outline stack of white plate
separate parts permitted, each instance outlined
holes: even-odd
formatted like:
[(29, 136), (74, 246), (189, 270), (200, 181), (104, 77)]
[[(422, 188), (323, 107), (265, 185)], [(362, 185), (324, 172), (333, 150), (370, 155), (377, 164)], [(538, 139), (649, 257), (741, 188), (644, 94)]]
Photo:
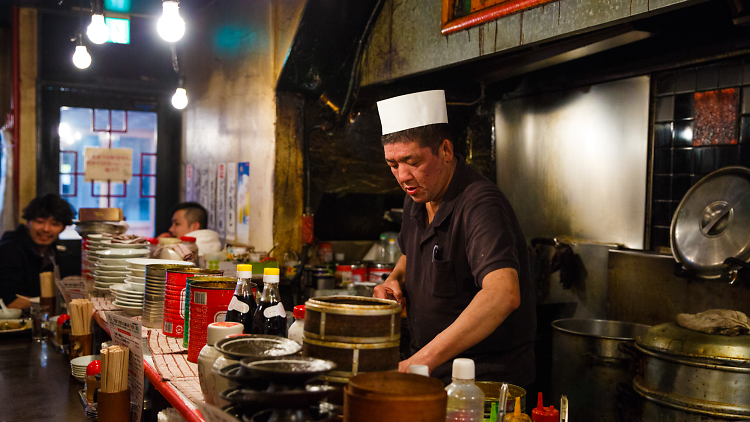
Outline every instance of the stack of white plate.
[(116, 248), (104, 249), (90, 252), (90, 255), (96, 258), (96, 265), (93, 274), (95, 282), (94, 289), (99, 292), (109, 295), (111, 286), (115, 284), (124, 284), (128, 273), (128, 267), (127, 260), (132, 258), (145, 257), (148, 253), (147, 247), (139, 247), (137, 248)]
[(143, 302), (144, 294), (143, 290), (136, 289), (125, 283), (113, 284), (109, 287), (114, 299), (114, 304), (118, 309), (123, 310), (126, 314), (134, 316), (142, 314), (143, 308)]
[(74, 377), (81, 382), (85, 382), (86, 375), (86, 371), (88, 364), (92, 362), (100, 359), (100, 355), (90, 355), (76, 358), (70, 361), (71, 365), (71, 372)]
[[(125, 282), (133, 288), (139, 288), (143, 289), (143, 316), (142, 321), (144, 326), (151, 328), (161, 328), (163, 321), (164, 294), (166, 281), (166, 270), (164, 266), (194, 266), (192, 262), (169, 260), (136, 258), (127, 260), (128, 266), (128, 274), (126, 277)], [(146, 266), (153, 266), (149, 271)]]

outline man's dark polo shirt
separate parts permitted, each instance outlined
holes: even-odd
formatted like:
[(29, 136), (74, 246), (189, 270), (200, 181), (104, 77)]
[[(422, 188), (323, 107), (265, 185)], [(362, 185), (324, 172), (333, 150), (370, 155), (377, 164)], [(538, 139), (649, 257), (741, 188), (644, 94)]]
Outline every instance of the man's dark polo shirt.
[[(469, 167), (461, 156), (457, 155), (458, 163), (451, 182), (431, 224), (426, 228), (427, 215), (425, 205), (416, 203), (407, 195), (404, 204), (404, 218), (398, 240), (407, 262), (404, 291), (407, 301), (408, 322), (411, 335), (411, 352), (415, 353), (451, 324), (468, 305), (481, 288), (484, 277), (492, 271), (505, 268), (515, 269), (519, 275), (521, 303), (495, 331), (482, 341), (457, 356), (474, 359), (476, 367), (476, 379), (507, 382), (525, 387), (535, 380), (535, 371), (533, 344), (536, 328), (535, 301), (530, 276), (528, 252), (524, 235), (511, 206), (498, 187)], [(452, 359), (432, 371), (432, 376), (450, 383)]]

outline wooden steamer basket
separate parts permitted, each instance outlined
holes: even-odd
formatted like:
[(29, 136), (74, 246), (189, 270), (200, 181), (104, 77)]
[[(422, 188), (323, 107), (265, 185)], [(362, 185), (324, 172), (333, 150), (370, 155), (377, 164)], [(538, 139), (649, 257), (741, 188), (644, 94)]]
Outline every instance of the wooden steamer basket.
[(322, 378), (329, 381), (346, 383), (349, 377), (364, 372), (373, 372), (397, 370), (399, 358), (400, 322), (401, 308), (396, 301), (372, 298), (349, 296), (331, 296), (311, 299), (306, 302), (303, 348), (304, 355), (334, 361), (338, 367)]
[(351, 377), (348, 385), (344, 390), (344, 422), (380, 422), (384, 421), (393, 422), (444, 422), (446, 417), (447, 395), (442, 382), (436, 379), (419, 375), (394, 372), (378, 372), (358, 375)]

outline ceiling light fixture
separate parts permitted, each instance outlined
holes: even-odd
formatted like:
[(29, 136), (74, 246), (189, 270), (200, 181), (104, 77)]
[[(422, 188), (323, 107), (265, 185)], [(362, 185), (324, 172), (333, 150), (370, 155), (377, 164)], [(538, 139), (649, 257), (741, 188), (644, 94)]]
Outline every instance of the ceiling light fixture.
[(172, 104), (176, 109), (181, 110), (187, 106), (188, 102), (188, 98), (186, 93), (186, 89), (184, 88), (185, 80), (183, 76), (179, 78), (178, 86), (171, 100)]
[(168, 42), (175, 42), (180, 40), (183, 36), (185, 32), (185, 23), (179, 14), (179, 5), (177, 1), (169, 0), (163, 1), (163, 14), (159, 19), (157, 25), (157, 30), (161, 38)]
[(110, 34), (103, 15), (103, 7), (100, 0), (92, 0), (92, 19), (90, 24), (87, 29), (87, 35), (92, 42), (96, 44), (102, 44), (108, 41)]
[(77, 43), (75, 51), (72, 58), (73, 63), (77, 68), (81, 69), (85, 69), (89, 67), (92, 61), (91, 57), (87, 51), (86, 47), (83, 43), (83, 38), (80, 33), (77, 37)]

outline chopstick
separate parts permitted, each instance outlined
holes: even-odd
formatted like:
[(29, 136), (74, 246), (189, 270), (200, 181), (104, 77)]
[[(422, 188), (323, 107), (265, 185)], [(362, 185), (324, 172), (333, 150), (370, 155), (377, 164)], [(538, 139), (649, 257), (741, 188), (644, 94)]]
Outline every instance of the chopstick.
[(69, 305), (69, 311), (71, 322), (71, 335), (85, 335), (90, 334), (90, 324), (93, 311), (93, 303), (87, 299), (73, 299)]
[(128, 378), (129, 350), (125, 347), (119, 345), (115, 345), (108, 348), (101, 350), (101, 391), (107, 393), (114, 393), (126, 390), (128, 387), (127, 382)]
[(51, 272), (44, 272), (39, 274), (40, 279), (40, 283), (41, 297), (55, 297), (55, 291), (54, 274)]

